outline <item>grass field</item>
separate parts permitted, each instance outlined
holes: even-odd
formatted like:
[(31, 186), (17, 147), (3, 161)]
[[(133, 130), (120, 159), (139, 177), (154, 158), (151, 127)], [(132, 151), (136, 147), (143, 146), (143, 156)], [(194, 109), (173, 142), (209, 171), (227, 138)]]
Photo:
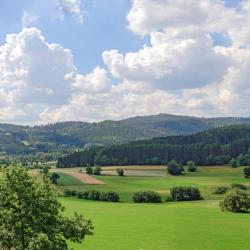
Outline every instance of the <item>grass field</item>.
[[(206, 167), (199, 167), (197, 173), (186, 173), (181, 176), (175, 177), (167, 175), (164, 167), (142, 167), (134, 166), (125, 168), (125, 173), (130, 173), (134, 171), (148, 174), (156, 172), (161, 174), (161, 176), (128, 176), (120, 177), (107, 174), (115, 171), (116, 167), (110, 167), (105, 171), (105, 175), (96, 177), (105, 183), (104, 185), (87, 185), (76, 180), (66, 173), (73, 169), (60, 170), (60, 181), (57, 187), (61, 191), (66, 188), (73, 190), (87, 190), (114, 191), (118, 192), (121, 198), (121, 203), (108, 203), (97, 201), (88, 201), (75, 198), (60, 198), (63, 204), (66, 208), (66, 214), (69, 215), (75, 212), (82, 213), (88, 218), (92, 219), (95, 229), (95, 235), (87, 237), (83, 245), (75, 244), (70, 244), (74, 249), (79, 250), (85, 249), (90, 250), (180, 250), (246, 250), (250, 249), (249, 233), (250, 231), (250, 214), (244, 214), (224, 213), (220, 211), (218, 204), (222, 196), (212, 194), (216, 187), (221, 186), (229, 186), (233, 183), (241, 183), (247, 186), (250, 192), (250, 180), (243, 178), (242, 167), (236, 169), (224, 166)], [(194, 202), (168, 202), (160, 204), (134, 204), (131, 199), (133, 192), (141, 190), (153, 190), (159, 192), (164, 200), (170, 189), (170, 188), (178, 185), (199, 187), (205, 200)], [(79, 168), (74, 170), (79, 172)]]
[[(159, 168), (155, 169), (156, 172), (162, 171), (165, 175), (157, 177), (153, 176), (128, 176), (120, 177), (111, 175), (97, 176), (96, 178), (104, 182), (104, 185), (86, 185), (82, 183), (79, 185), (72, 185), (72, 181), (67, 181), (67, 178), (72, 179), (72, 177), (66, 174), (68, 170), (65, 170), (63, 178), (65, 181), (60, 180), (58, 188), (61, 191), (66, 188), (73, 189), (79, 191), (89, 190), (112, 191), (118, 192), (123, 202), (132, 202), (132, 194), (137, 191), (148, 190), (153, 190), (159, 192), (164, 199), (169, 192), (171, 187), (180, 185), (189, 186), (194, 186), (199, 188), (204, 198), (215, 200), (221, 199), (219, 195), (214, 195), (213, 192), (218, 186), (229, 186), (233, 183), (241, 183), (250, 187), (250, 180), (243, 178), (242, 168), (235, 168), (220, 166), (218, 167), (200, 167), (198, 172), (192, 173), (187, 173), (181, 176), (175, 177), (166, 174), (166, 171), (163, 167), (160, 171)], [(152, 172), (152, 170), (145, 167), (140, 169), (143, 172)], [(138, 167), (134, 167), (135, 171), (138, 172)], [(128, 171), (133, 171), (132, 166)]]
[(62, 202), (66, 207), (67, 214), (71, 214), (75, 211), (82, 212), (87, 218), (91, 218), (95, 227), (95, 232), (94, 236), (88, 236), (83, 245), (75, 244), (71, 244), (74, 249), (79, 250), (85, 249), (90, 250), (171, 250), (246, 250), (250, 249), (249, 233), (250, 231), (250, 214), (244, 214), (222, 213), (218, 207), (217, 202), (204, 201), (198, 202), (190, 202), (168, 203), (157, 205), (148, 204), (114, 203), (92, 202), (74, 199), (75, 198), (62, 198)]

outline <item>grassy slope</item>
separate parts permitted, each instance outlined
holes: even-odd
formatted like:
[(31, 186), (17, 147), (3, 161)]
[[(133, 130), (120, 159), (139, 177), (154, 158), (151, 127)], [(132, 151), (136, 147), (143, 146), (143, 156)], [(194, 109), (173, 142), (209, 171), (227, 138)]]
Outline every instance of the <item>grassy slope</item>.
[(62, 202), (66, 206), (67, 214), (72, 214), (74, 211), (83, 212), (87, 218), (92, 218), (95, 228), (95, 235), (87, 238), (83, 245), (75, 244), (70, 244), (75, 250), (82, 249), (95, 250), (99, 249), (106, 250), (136, 250), (140, 249), (147, 250), (180, 250), (184, 249), (191, 250), (197, 249), (208, 250), (228, 250), (232, 249), (237, 250), (246, 250), (250, 249), (249, 233), (250, 229), (250, 214), (244, 214), (222, 213), (215, 202), (202, 201), (202, 202), (167, 203), (158, 205), (121, 203), (117, 204), (112, 203), (92, 202), (85, 201), (72, 198), (62, 198)]

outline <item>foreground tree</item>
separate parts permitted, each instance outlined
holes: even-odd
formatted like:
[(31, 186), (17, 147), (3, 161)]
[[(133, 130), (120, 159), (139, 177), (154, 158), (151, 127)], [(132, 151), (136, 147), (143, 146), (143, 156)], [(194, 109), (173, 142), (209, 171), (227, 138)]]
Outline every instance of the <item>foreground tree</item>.
[(238, 189), (233, 189), (225, 195), (224, 199), (220, 202), (220, 206), (222, 211), (226, 211), (238, 213), (244, 213), (249, 211), (250, 207), (250, 197), (248, 193), (242, 190)]
[(7, 250), (15, 249), (16, 250), (46, 250), (65, 250), (69, 249), (67, 245), (67, 240), (79, 243), (81, 243), (86, 235), (93, 235), (93, 228), (91, 221), (83, 219), (82, 215), (75, 214), (73, 218), (67, 218), (62, 215), (63, 208), (57, 198), (56, 191), (47, 178), (41, 180), (30, 176), (24, 168), (18, 166), (6, 168), (0, 181), (0, 249)]

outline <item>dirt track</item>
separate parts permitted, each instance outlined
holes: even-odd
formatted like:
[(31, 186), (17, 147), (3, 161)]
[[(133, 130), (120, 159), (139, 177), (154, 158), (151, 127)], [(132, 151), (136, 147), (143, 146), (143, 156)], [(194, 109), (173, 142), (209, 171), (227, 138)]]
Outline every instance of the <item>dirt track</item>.
[(86, 174), (75, 172), (67, 172), (67, 174), (81, 181), (85, 184), (98, 185), (105, 184), (105, 183), (93, 177)]

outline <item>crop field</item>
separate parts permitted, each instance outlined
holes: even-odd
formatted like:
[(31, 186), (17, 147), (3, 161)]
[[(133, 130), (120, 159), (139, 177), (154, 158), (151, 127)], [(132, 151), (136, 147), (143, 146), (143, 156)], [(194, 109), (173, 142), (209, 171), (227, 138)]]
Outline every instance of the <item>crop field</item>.
[[(109, 250), (167, 250), (184, 249), (197, 249), (201, 250), (205, 249), (222, 250), (245, 250), (250, 249), (249, 233), (250, 231), (250, 214), (244, 214), (224, 213), (220, 211), (218, 204), (223, 195), (214, 195), (213, 193), (217, 186), (229, 186), (233, 183), (240, 183), (248, 186), (248, 191), (250, 191), (250, 180), (243, 178), (242, 171), (242, 167), (235, 169), (227, 166), (203, 167), (199, 167), (197, 173), (190, 173), (186, 172), (181, 176), (175, 177), (167, 175), (164, 167), (138, 167), (134, 166), (125, 168), (126, 177), (113, 176), (114, 173), (108, 174), (109, 171), (115, 171), (116, 167), (112, 167), (105, 169), (105, 175), (93, 177), (105, 183), (102, 185), (87, 185), (77, 179), (75, 185), (71, 179), (73, 177), (68, 174), (72, 169), (59, 170), (63, 176), (57, 187), (61, 193), (65, 188), (80, 191), (88, 190), (115, 191), (120, 194), (121, 202), (117, 203), (113, 203), (96, 201), (88, 201), (76, 198), (68, 198), (64, 197), (60, 198), (63, 204), (66, 208), (66, 213), (69, 215), (75, 212), (83, 213), (86, 218), (92, 219), (95, 229), (95, 235), (87, 237), (83, 245), (75, 244), (70, 245), (76, 249), (85, 249), (92, 250), (96, 249)], [(132, 203), (132, 195), (135, 191), (152, 190), (160, 193), (164, 201), (171, 187), (180, 185), (185, 186), (194, 186), (199, 188), (204, 198), (202, 201), (190, 202), (167, 202), (160, 204), (136, 204)], [(141, 176), (134, 176), (132, 171), (141, 172)], [(161, 176), (154, 176), (154, 172), (161, 173)], [(73, 169), (77, 172), (81, 169)], [(147, 172), (148, 176), (143, 175)]]

